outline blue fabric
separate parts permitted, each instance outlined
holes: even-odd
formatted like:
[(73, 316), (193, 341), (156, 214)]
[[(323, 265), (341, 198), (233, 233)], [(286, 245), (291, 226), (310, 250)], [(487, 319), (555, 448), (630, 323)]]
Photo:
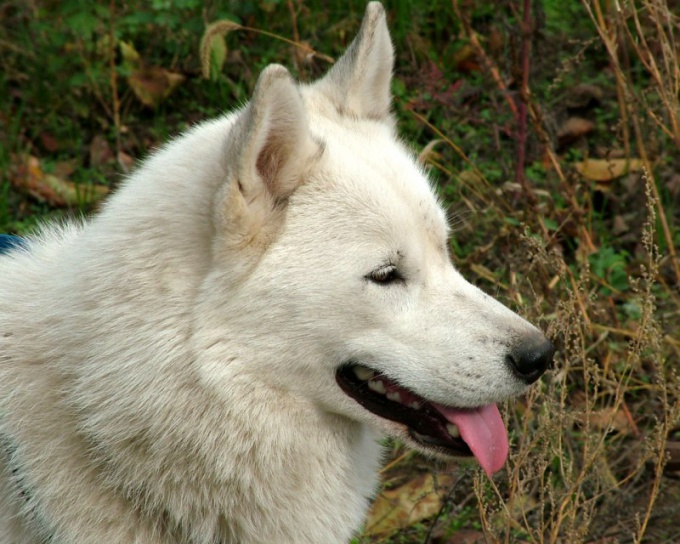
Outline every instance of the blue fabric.
[(16, 248), (25, 247), (25, 241), (21, 238), (17, 236), (11, 235), (0, 234), (0, 254), (5, 253), (12, 249)]

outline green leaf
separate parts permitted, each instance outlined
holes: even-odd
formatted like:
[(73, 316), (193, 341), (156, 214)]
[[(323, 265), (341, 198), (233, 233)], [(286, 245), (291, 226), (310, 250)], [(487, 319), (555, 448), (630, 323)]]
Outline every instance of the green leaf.
[(227, 56), (227, 47), (225, 38), (228, 32), (242, 28), (239, 24), (227, 19), (211, 23), (206, 29), (201, 39), (200, 48), (200, 55), (203, 77), (207, 79), (216, 80), (219, 76)]
[(210, 79), (214, 80), (218, 79), (227, 56), (228, 49), (227, 47), (225, 38), (221, 36), (213, 36), (210, 46)]

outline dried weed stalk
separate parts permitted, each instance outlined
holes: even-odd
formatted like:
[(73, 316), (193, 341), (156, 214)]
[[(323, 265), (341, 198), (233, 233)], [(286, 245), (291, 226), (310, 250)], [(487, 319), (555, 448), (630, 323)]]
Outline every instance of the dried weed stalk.
[[(516, 419), (513, 454), (503, 484), (498, 486), (489, 483), (481, 476), (477, 478), (475, 488), (481, 507), (483, 529), (489, 542), (581, 543), (597, 538), (613, 537), (622, 542), (642, 542), (654, 512), (653, 507), (662, 482), (667, 435), (678, 422), (680, 411), (680, 384), (664, 351), (663, 334), (656, 315), (657, 277), (660, 257), (655, 241), (656, 204), (649, 177), (645, 176), (648, 217), (642, 239), (647, 258), (636, 277), (631, 278), (632, 290), (641, 310), (638, 328), (623, 336), (610, 327), (603, 330), (596, 326), (601, 316), (597, 282), (592, 277), (586, 260), (576, 272), (577, 282), (560, 281), (550, 299), (559, 301), (550, 322), (549, 333), (559, 345), (555, 371), (535, 387), (520, 406), (509, 405), (509, 417)], [(560, 254), (548, 251), (537, 237), (525, 236), (523, 250), (533, 264), (532, 275), (559, 276), (566, 279), (565, 269), (569, 267)], [(646, 434), (639, 431), (635, 421), (645, 422)], [(535, 307), (534, 312), (534, 319), (539, 319), (540, 309)]]
[[(674, 272), (676, 284), (680, 285), (680, 265), (668, 219), (662, 205), (657, 186), (653, 176), (653, 162), (655, 158), (649, 150), (643, 130), (647, 118), (680, 149), (680, 45), (676, 41), (675, 35), (680, 31), (680, 16), (671, 11), (668, 0), (617, 0), (613, 2), (602, 0), (582, 0), (585, 7), (607, 51), (615, 75), (624, 135), (624, 148), (629, 158), (631, 146), (629, 132), (632, 124), (637, 152), (644, 163), (651, 181), (650, 186), (657, 206), (656, 210), (668, 248), (670, 264)], [(632, 57), (637, 59), (646, 72), (647, 82), (632, 68)]]

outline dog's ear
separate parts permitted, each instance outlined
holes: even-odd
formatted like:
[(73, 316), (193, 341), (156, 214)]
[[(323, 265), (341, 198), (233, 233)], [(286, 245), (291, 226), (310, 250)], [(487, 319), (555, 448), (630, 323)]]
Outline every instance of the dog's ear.
[(370, 2), (367, 6), (364, 18), (359, 32), (345, 53), (337, 62), (323, 79), (319, 80), (315, 85), (336, 107), (341, 114), (379, 120), (391, 121), (390, 110), (392, 98), (391, 91), (391, 82), (394, 63), (394, 52), (387, 26), (384, 8), (379, 2)]
[(229, 182), (218, 201), (218, 220), (224, 235), (240, 244), (254, 242), (264, 231), (272, 233), (274, 219), (280, 216), (288, 198), (302, 182), (310, 160), (318, 150), (318, 146), (310, 136), (306, 111), (301, 94), (287, 69), (279, 65), (270, 65), (263, 71), (258, 80), (251, 101), (238, 117), (230, 132), (226, 160)]

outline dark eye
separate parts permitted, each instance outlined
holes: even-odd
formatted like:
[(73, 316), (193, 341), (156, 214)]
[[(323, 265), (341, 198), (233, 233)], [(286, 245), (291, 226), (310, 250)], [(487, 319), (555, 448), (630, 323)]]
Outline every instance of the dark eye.
[(366, 278), (377, 284), (386, 285), (398, 282), (403, 281), (403, 278), (397, 269), (397, 267), (393, 265), (388, 265), (371, 272)]

